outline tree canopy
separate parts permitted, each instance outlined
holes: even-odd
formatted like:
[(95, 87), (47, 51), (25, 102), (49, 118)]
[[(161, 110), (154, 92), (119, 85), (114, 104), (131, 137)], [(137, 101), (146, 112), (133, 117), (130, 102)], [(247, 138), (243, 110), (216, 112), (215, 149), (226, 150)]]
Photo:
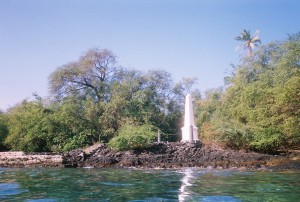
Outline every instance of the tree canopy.
[[(248, 47), (252, 53), (244, 56), (226, 79), (226, 85), (220, 88), (208, 90), (202, 95), (198, 89), (193, 87), (197, 82), (197, 78), (184, 78), (177, 83), (173, 81), (170, 73), (162, 70), (152, 70), (145, 72), (129, 69), (117, 65), (116, 57), (111, 51), (104, 49), (91, 49), (84, 53), (78, 60), (59, 67), (49, 77), (50, 99), (42, 98), (35, 94), (35, 101), (24, 101), (11, 108), (4, 113), (0, 112), (0, 150), (4, 149), (28, 151), (67, 151), (92, 144), (96, 142), (109, 142), (112, 147), (122, 149), (135, 148), (147, 145), (155, 139), (155, 129), (159, 130), (166, 134), (181, 134), (183, 107), (185, 94), (192, 92), (194, 99), (196, 122), (199, 129), (200, 139), (205, 142), (216, 141), (232, 148), (254, 150), (264, 152), (273, 152), (281, 149), (300, 148), (300, 33), (289, 36), (286, 40), (279, 42), (274, 42), (261, 46), (252, 52), (253, 45), (248, 44), (258, 42), (258, 37), (250, 37), (250, 32), (245, 31), (239, 39), (247, 41)], [(170, 140), (175, 141), (177, 136), (172, 136)]]
[(59, 68), (50, 75), (50, 89), (52, 94), (59, 98), (65, 97), (71, 95), (76, 95), (91, 96), (95, 101), (99, 102), (104, 101), (108, 86), (106, 84), (114, 80), (117, 75), (117, 70), (115, 66), (116, 62), (116, 57), (110, 50), (104, 49), (89, 49), (77, 62), (72, 62), (63, 66)]
[(65, 151), (73, 149), (98, 142), (109, 142), (111, 139), (119, 134), (119, 129), (125, 125), (136, 127), (147, 125), (155, 127), (168, 134), (177, 134), (180, 130), (180, 124), (182, 116), (184, 93), (188, 85), (179, 84), (175, 84), (171, 76), (168, 72), (161, 70), (151, 70), (145, 73), (139, 71), (127, 69), (123, 67), (117, 67), (116, 61), (116, 57), (111, 51), (104, 49), (91, 49), (82, 55), (77, 61), (61, 66), (49, 76), (49, 80), (51, 99), (46, 101), (41, 98), (34, 101), (25, 101), (14, 107), (8, 111), (8, 123), (9, 133), (5, 143), (13, 150), (36, 151)]
[(207, 118), (203, 118), (203, 111), (198, 115), (199, 123), (205, 135), (213, 134), (220, 140), (225, 141), (229, 146), (252, 149), (262, 151), (269, 151), (299, 146), (300, 140), (300, 45), (300, 33), (292, 35), (286, 40), (282, 42), (275, 42), (262, 46), (256, 51), (248, 57), (244, 57), (240, 64), (236, 65), (231, 76), (227, 78), (228, 85), (223, 94), (218, 93), (218, 97), (214, 99), (210, 96), (200, 104), (199, 108), (207, 108), (205, 112)]

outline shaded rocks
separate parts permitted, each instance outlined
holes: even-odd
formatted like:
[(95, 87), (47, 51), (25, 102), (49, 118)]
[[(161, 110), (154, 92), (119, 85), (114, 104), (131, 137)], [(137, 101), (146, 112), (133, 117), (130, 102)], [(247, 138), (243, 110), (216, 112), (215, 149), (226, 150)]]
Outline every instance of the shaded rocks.
[[(136, 167), (155, 168), (171, 168), (190, 167), (213, 168), (225, 169), (230, 168), (258, 169), (271, 167), (270, 162), (278, 157), (266, 154), (261, 154), (253, 152), (239, 151), (208, 146), (205, 145), (184, 143), (180, 142), (175, 142), (171, 143), (153, 143), (150, 147), (146, 148), (127, 151), (121, 151), (117, 152), (110, 149), (103, 144), (99, 145), (88, 152), (84, 152), (83, 150), (75, 150), (64, 155), (64, 163), (65, 167), (128, 167), (132, 166)], [(297, 167), (295, 163), (293, 168)], [(297, 157), (293, 157), (294, 159), (298, 158), (297, 154)], [(290, 164), (288, 168), (292, 167)], [(278, 168), (285, 168), (284, 166)]]
[(66, 153), (63, 155), (63, 159), (62, 163), (63, 163), (65, 167), (76, 167), (86, 159), (86, 155), (84, 151), (80, 149), (76, 149)]
[(253, 152), (241, 151), (220, 148), (213, 145), (207, 145), (193, 144), (178, 142), (170, 143), (154, 143), (150, 146), (146, 148), (127, 151), (116, 151), (112, 150), (103, 144), (99, 144), (83, 149), (77, 149), (63, 154), (45, 153), (4, 152), (0, 152), (0, 167), (88, 167), (126, 167), (161, 168), (169, 168), (192, 167), (226, 169), (230, 168), (247, 169), (274, 169), (279, 170), (296, 169), (300, 170), (300, 151), (294, 151), (277, 155), (262, 154)]

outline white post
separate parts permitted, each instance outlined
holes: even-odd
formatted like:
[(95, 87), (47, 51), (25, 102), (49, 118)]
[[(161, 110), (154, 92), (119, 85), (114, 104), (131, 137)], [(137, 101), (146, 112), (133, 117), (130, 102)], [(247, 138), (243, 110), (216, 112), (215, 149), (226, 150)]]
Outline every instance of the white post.
[(156, 142), (160, 143), (161, 141), (161, 137), (160, 130), (158, 130), (158, 141)]
[(187, 94), (185, 100), (184, 125), (181, 129), (182, 131), (182, 141), (190, 142), (194, 142), (199, 141), (198, 134), (198, 129), (195, 124), (193, 110), (192, 103), (192, 99), (190, 94)]

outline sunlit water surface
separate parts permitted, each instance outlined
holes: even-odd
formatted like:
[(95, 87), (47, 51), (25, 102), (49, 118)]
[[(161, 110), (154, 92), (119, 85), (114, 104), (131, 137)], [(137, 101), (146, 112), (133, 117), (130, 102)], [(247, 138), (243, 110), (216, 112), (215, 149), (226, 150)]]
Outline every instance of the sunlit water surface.
[(122, 201), (138, 202), (147, 201), (201, 201), (206, 202), (229, 201), (239, 202), (242, 201), (270, 201), (274, 202), (279, 201), (300, 201), (300, 172), (273, 172), (269, 171), (249, 172), (222, 170), (205, 170), (189, 168), (177, 170), (156, 170), (134, 169), (115, 169), (111, 168), (101, 169), (75, 169), (53, 168), (21, 169), (8, 169), (0, 168), (0, 201), (52, 202), (57, 201), (111, 201), (115, 202)]

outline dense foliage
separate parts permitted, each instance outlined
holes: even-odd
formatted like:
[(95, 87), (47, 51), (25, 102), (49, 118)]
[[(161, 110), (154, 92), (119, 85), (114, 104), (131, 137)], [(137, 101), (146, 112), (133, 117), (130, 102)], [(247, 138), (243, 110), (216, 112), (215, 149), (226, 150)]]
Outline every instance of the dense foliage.
[(49, 130), (51, 130), (48, 123), (49, 121), (47, 113), (44, 109), (39, 103), (35, 102), (28, 102), (24, 101), (23, 103), (18, 106), (10, 109), (7, 115), (7, 122), (9, 131), (9, 135), (7, 137), (5, 142), (12, 148), (16, 150), (31, 151), (43, 151), (48, 150), (47, 148), (49, 143), (48, 138)]
[(6, 138), (8, 133), (7, 124), (5, 121), (5, 114), (3, 114), (0, 110), (0, 151), (5, 150), (6, 148), (4, 144), (4, 142)]
[(180, 130), (180, 124), (182, 116), (183, 101), (186, 88), (190, 86), (188, 81), (175, 84), (172, 79), (170, 74), (161, 70), (153, 70), (146, 73), (115, 66), (115, 57), (111, 51), (105, 50), (92, 49), (87, 52), (77, 61), (60, 67), (50, 75), (49, 80), (52, 98), (51, 100), (44, 100), (39, 97), (34, 101), (25, 101), (7, 111), (7, 125), (9, 132), (5, 142), (7, 146), (13, 150), (34, 151), (65, 151), (99, 142), (107, 142), (114, 137), (118, 135), (121, 126), (128, 125), (136, 126), (147, 125), (152, 125), (158, 128), (166, 134), (177, 134)]
[(299, 147), (300, 141), (300, 34), (290, 36), (285, 42), (277, 42), (262, 46), (255, 52), (244, 58), (239, 65), (235, 66), (231, 76), (226, 78), (227, 86), (225, 92), (217, 91), (213, 91), (209, 92), (205, 99), (199, 102), (197, 112), (198, 118), (197, 120), (204, 138), (212, 138), (223, 141), (230, 147), (251, 149), (266, 152), (268, 152), (295, 147)]
[[(145, 146), (155, 139), (155, 135), (158, 129), (164, 134), (180, 134), (181, 132), (184, 97), (186, 93), (191, 91), (192, 87), (196, 82), (196, 78), (186, 78), (175, 84), (169, 73), (161, 70), (153, 70), (146, 73), (116, 66), (116, 56), (109, 50), (91, 49), (76, 61), (60, 67), (49, 76), (49, 83), (51, 92), (50, 99), (44, 99), (37, 96), (34, 101), (25, 101), (9, 109), (4, 113), (0, 113), (0, 149), (31, 151), (66, 151), (98, 142), (110, 142), (110, 146), (117, 149), (127, 149)], [(222, 142), (230, 147), (240, 149), (248, 149), (266, 152), (276, 151), (282, 149), (299, 148), (300, 142), (300, 32), (281, 42), (276, 42), (265, 45), (244, 56), (238, 65), (234, 66), (232, 74), (225, 79), (226, 83), (225, 87), (206, 91), (202, 99), (198, 89), (193, 93), (195, 108), (196, 120), (201, 140)]]
[(153, 126), (149, 125), (134, 126), (132, 125), (125, 125), (120, 128), (118, 135), (110, 140), (109, 145), (110, 147), (116, 150), (127, 150), (139, 148), (144, 148), (151, 144), (155, 140), (157, 131), (157, 128)]

